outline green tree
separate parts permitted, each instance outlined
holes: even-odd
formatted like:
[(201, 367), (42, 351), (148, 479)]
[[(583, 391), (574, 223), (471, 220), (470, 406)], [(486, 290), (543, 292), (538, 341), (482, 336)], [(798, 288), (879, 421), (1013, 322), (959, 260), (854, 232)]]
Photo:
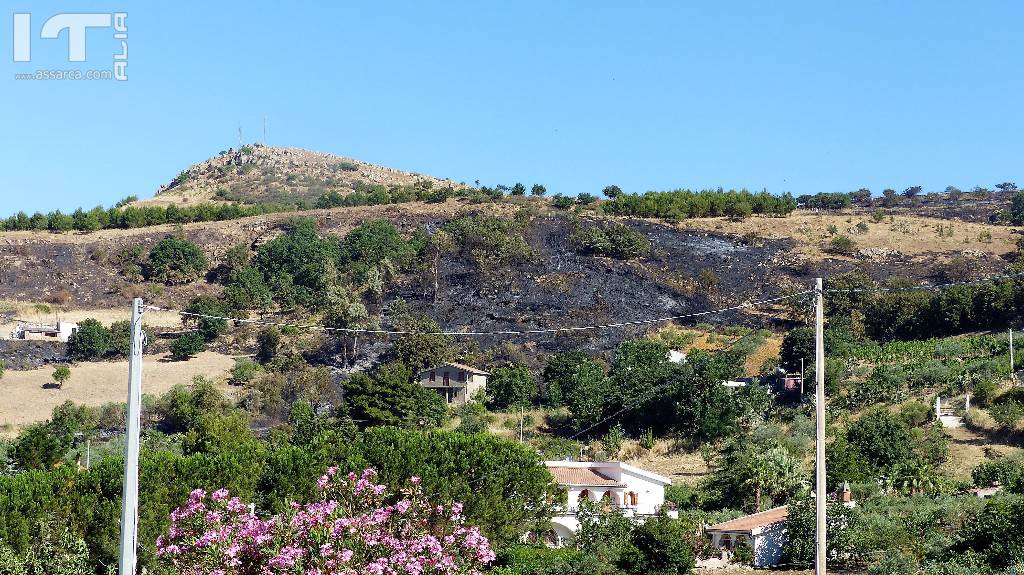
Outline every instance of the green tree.
[(878, 468), (886, 468), (909, 459), (912, 453), (912, 437), (910, 431), (899, 417), (882, 408), (870, 410), (870, 411), (850, 425), (846, 433), (847, 440), (868, 462)]
[(602, 367), (591, 358), (587, 357), (567, 370), (559, 384), (562, 402), (569, 410), (572, 425), (578, 432), (588, 428), (598, 423), (604, 416), (606, 409), (606, 400), (613, 392), (615, 388), (613, 383), (608, 377)]
[(225, 413), (228, 407), (228, 402), (212, 381), (197, 375), (189, 386), (181, 385), (176, 385), (158, 399), (155, 410), (158, 415), (161, 423), (167, 431), (181, 433), (194, 427), (199, 417), (206, 413), (220, 414)]
[(538, 184), (534, 184), (531, 188), (530, 192), (532, 196), (539, 197), (544, 196), (547, 190), (544, 185)]
[(572, 385), (571, 380), (581, 364), (591, 361), (589, 356), (585, 352), (579, 351), (574, 351), (554, 354), (548, 357), (542, 375), (544, 383), (544, 400), (550, 407), (562, 407), (565, 387)]
[(801, 360), (805, 361), (806, 367), (812, 366), (815, 358), (815, 336), (813, 328), (805, 327), (798, 327), (787, 332), (783, 339), (780, 352), (780, 364), (789, 371), (798, 371), (801, 366)]
[(951, 550), (961, 553), (971, 551), (980, 553), (994, 569), (1003, 569), (1024, 560), (1024, 539), (1020, 535), (1020, 526), (1024, 524), (1024, 497), (995, 497), (987, 500), (983, 509), (969, 517), (957, 535)]
[(188, 283), (200, 278), (205, 274), (209, 266), (208, 260), (197, 245), (189, 241), (176, 238), (165, 238), (156, 244), (150, 252), (146, 263), (143, 267), (144, 276), (148, 280), (161, 282), (171, 285)]
[(99, 359), (110, 351), (112, 343), (112, 332), (96, 319), (88, 318), (78, 323), (78, 328), (69, 338), (67, 344), (68, 357), (75, 361), (87, 361)]
[(514, 196), (524, 196), (526, 192), (525, 186), (522, 183), (518, 182), (512, 186), (510, 193)]
[[(815, 502), (810, 496), (808, 492), (790, 500), (785, 525), (787, 541), (783, 549), (783, 557), (785, 562), (798, 565), (809, 565), (813, 563), (816, 546), (816, 519)], [(850, 530), (852, 525), (852, 511), (839, 502), (831, 501), (826, 505), (827, 556), (832, 558), (851, 550)]]
[[(121, 320), (111, 324), (109, 331), (111, 335), (109, 349), (106, 356), (110, 357), (125, 358), (129, 356), (131, 343), (131, 326), (129, 320)], [(152, 343), (156, 341), (156, 336), (152, 329), (143, 325), (144, 336), (143, 341), (144, 350), (149, 348)]]
[(392, 305), (393, 322), (396, 330), (410, 332), (398, 337), (392, 349), (392, 355), (415, 373), (453, 359), (456, 352), (455, 343), (452, 337), (439, 333), (441, 329), (437, 322), (426, 316), (412, 311), (404, 301)]
[(526, 407), (533, 403), (537, 393), (537, 384), (526, 365), (516, 364), (506, 367), (501, 367), (494, 370), (487, 383), (488, 405), (494, 409), (505, 409), (513, 407)]
[(64, 457), (67, 448), (48, 425), (39, 423), (28, 426), (20, 433), (11, 450), (11, 456), (15, 464), (20, 468), (25, 470), (40, 469), (50, 469)]
[(604, 187), (602, 191), (603, 195), (609, 199), (614, 199), (622, 195), (623, 193), (620, 187), (616, 185), (611, 185)]
[(70, 369), (66, 366), (59, 366), (54, 370), (52, 374), (52, 378), (56, 383), (58, 388), (62, 388), (63, 384), (70, 378), (71, 374)]
[(610, 507), (606, 508), (602, 503), (585, 500), (581, 500), (577, 511), (578, 529), (573, 542), (575, 548), (585, 553), (598, 557), (603, 563), (612, 564), (617, 563), (629, 544), (634, 524), (618, 510)]
[(227, 309), (238, 312), (253, 310), (264, 312), (269, 310), (273, 302), (273, 295), (270, 288), (264, 280), (263, 274), (253, 266), (244, 266), (233, 270), (229, 274), (223, 297)]
[(343, 382), (343, 402), (340, 410), (362, 427), (388, 425), (415, 428), (439, 427), (446, 418), (447, 408), (440, 395), (413, 382), (414, 372), (400, 363), (390, 363), (380, 367), (371, 375), (356, 373)]
[(693, 550), (688, 541), (693, 530), (692, 526), (683, 521), (660, 515), (637, 525), (632, 531), (629, 542), (621, 556), (619, 563), (625, 571), (631, 575), (689, 575), (694, 565), (694, 557)]
[(1011, 213), (1012, 223), (1015, 225), (1020, 225), (1024, 224), (1024, 190), (1014, 192), (1011, 204)]

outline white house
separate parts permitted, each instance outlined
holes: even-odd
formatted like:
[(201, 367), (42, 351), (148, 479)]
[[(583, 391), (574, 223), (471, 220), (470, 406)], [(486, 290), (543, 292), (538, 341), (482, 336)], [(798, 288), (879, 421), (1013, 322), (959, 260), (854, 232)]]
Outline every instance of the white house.
[(450, 362), (423, 371), (418, 374), (418, 381), (421, 386), (434, 390), (442, 396), (449, 405), (459, 405), (464, 404), (468, 401), (479, 391), (485, 389), (489, 373), (466, 365)]
[[(753, 567), (770, 567), (778, 564), (781, 559), (784, 546), (788, 540), (785, 528), (785, 522), (788, 515), (788, 506), (782, 506), (713, 525), (705, 529), (705, 533), (711, 536), (713, 547), (721, 551), (721, 560), (727, 561), (731, 559), (737, 547), (743, 543), (748, 543), (753, 551)], [(849, 483), (844, 481), (841, 490), (829, 497), (851, 508), (856, 506)]]
[(567, 489), (567, 498), (561, 509), (552, 520), (556, 545), (562, 545), (572, 540), (579, 527), (577, 512), (581, 501), (604, 502), (610, 507), (619, 510), (627, 517), (642, 521), (663, 511), (674, 518), (678, 513), (665, 507), (665, 488), (672, 483), (669, 478), (620, 462), (584, 462), (548, 461), (544, 463), (556, 482)]
[(711, 535), (713, 547), (721, 551), (723, 559), (730, 559), (738, 546), (744, 543), (749, 544), (752, 550), (754, 567), (768, 567), (778, 564), (782, 556), (783, 547), (787, 541), (785, 523), (788, 513), (788, 506), (782, 506), (713, 525), (705, 529), (705, 533)]
[(56, 340), (62, 342), (67, 342), (70, 337), (78, 330), (78, 324), (76, 323), (57, 321), (55, 325), (24, 323), (19, 323), (11, 334), (12, 339), (33, 340)]

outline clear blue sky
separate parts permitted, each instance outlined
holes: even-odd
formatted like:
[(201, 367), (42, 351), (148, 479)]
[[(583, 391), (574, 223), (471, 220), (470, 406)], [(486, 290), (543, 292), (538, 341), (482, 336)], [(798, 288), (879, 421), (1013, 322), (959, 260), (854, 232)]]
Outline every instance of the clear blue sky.
[[(218, 2), (214, 3), (152, 2), (19, 2), (8, 4), (0, 30), (3, 68), (0, 95), (0, 212), (107, 205), (129, 194), (148, 196), (182, 169), (236, 144), (239, 123), (248, 141), (260, 138), (264, 114), (270, 119), (269, 144), (321, 150), (404, 169), (487, 184), (544, 183), (552, 193), (596, 192), (613, 182), (627, 191), (720, 186), (800, 193), (922, 185), (927, 190), (1024, 180), (1024, 74), (1024, 4), (1017, 2), (491, 2)], [(55, 12), (128, 12), (129, 81), (15, 81), (14, 73), (64, 67), (65, 40), (38, 40), (41, 23)], [(32, 12), (33, 61), (12, 63), (12, 13)], [(113, 31), (89, 31), (87, 67), (110, 68)]]

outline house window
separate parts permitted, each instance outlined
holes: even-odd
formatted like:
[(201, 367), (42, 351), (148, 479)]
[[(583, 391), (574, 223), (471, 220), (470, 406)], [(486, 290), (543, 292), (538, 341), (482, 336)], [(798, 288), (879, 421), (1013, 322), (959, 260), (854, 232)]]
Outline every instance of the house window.
[(432, 371), (431, 370), (429, 377), (430, 382), (435, 382), (436, 380), (436, 372)]
[(590, 498), (590, 494), (589, 490), (585, 489), (580, 492), (578, 499), (580, 501), (589, 500)]
[(462, 371), (460, 372), (459, 373), (459, 381), (462, 382), (466, 382), (467, 378), (467, 376), (466, 372)]
[(730, 534), (723, 534), (720, 539), (719, 547), (723, 549), (732, 549), (732, 538)]
[(443, 377), (443, 382), (445, 386), (446, 386), (450, 385), (449, 376), (449, 372), (445, 371)]
[(630, 492), (627, 494), (629, 506), (634, 507), (638, 506), (638, 494), (635, 492)]

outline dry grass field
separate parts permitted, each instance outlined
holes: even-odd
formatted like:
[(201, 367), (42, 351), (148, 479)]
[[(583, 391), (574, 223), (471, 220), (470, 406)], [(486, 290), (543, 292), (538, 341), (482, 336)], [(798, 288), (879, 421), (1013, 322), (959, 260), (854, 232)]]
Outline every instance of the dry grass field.
[(990, 435), (977, 433), (965, 427), (944, 430), (949, 438), (949, 453), (943, 470), (950, 475), (957, 479), (970, 480), (972, 470), (978, 465), (988, 460), (1013, 454), (1022, 451), (1019, 447), (1001, 442), (997, 438)]
[[(785, 218), (752, 217), (742, 221), (736, 221), (725, 218), (711, 218), (687, 220), (679, 224), (680, 228), (741, 235), (751, 233), (759, 237), (774, 239), (792, 239), (796, 244), (794, 252), (810, 259), (821, 258), (822, 250), (834, 235), (830, 230), (833, 225), (837, 235), (844, 235), (854, 240), (859, 249), (880, 254), (894, 252), (907, 256), (934, 255), (956, 255), (966, 250), (992, 256), (1001, 256), (1016, 250), (1017, 228), (905, 215), (887, 216), (875, 223), (869, 216), (849, 213), (825, 213), (799, 210)], [(866, 231), (856, 228), (862, 221), (867, 227)]]
[[(99, 309), (71, 309), (65, 310), (53, 305), (40, 303), (1, 302), (0, 309), (13, 312), (15, 321), (6, 322), (0, 322), (0, 337), (7, 337), (20, 321), (35, 323), (51, 324), (56, 320), (76, 323), (88, 318), (95, 319), (108, 326), (115, 322), (129, 320), (131, 315), (131, 309), (127, 303), (123, 308)], [(144, 322), (145, 326), (176, 329), (182, 326), (181, 317), (178, 313), (166, 311), (148, 310), (145, 315)]]
[[(127, 361), (78, 363), (71, 366), (71, 378), (59, 389), (51, 387), (53, 366), (27, 371), (7, 371), (0, 380), (0, 420), (4, 433), (13, 434), (26, 425), (49, 418), (53, 408), (69, 400), (77, 404), (96, 406), (109, 402), (125, 402), (127, 394)], [(159, 395), (178, 384), (187, 384), (198, 375), (219, 379), (234, 365), (233, 357), (211, 352), (204, 352), (186, 362), (169, 362), (166, 355), (146, 356), (143, 368), (143, 393)]]

